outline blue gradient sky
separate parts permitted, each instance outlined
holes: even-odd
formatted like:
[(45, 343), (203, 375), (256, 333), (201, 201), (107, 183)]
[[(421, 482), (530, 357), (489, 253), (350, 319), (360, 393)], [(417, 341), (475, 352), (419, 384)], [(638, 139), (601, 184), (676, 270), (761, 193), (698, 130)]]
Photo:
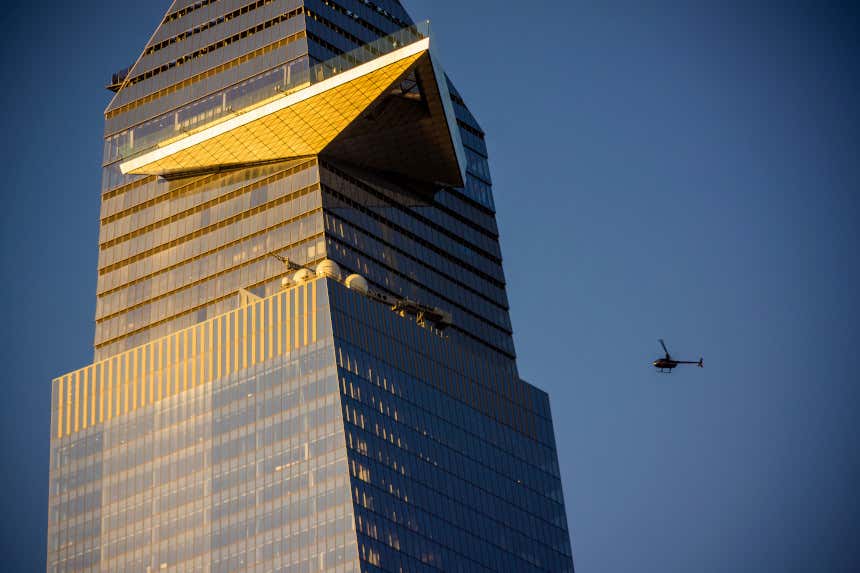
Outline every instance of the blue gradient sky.
[[(860, 456), (857, 440), (860, 246), (860, 19), (857, 4), (836, 2), (686, 1), (529, 2), (406, 0), (415, 19), (432, 18), (445, 66), (487, 131), (521, 374), (551, 394), (576, 565), (580, 572), (857, 571), (860, 565), (854, 546), (860, 535)], [(2, 360), (6, 368), (0, 400), (2, 439), (0, 551), (6, 571), (44, 571), (48, 464), (49, 380), (90, 361), (95, 300), (102, 115), (110, 94), (102, 88), (111, 72), (134, 61), (169, 2), (84, 2), (15, 3), (2, 13), (2, 155), (4, 162), (2, 225)], [(705, 367), (658, 376), (647, 365), (658, 353), (659, 336), (680, 356), (705, 357)]]

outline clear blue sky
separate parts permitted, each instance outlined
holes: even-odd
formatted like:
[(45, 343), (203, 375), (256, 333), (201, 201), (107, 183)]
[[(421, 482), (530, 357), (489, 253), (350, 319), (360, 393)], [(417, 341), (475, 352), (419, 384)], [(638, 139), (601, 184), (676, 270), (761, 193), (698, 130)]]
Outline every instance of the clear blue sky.
[[(432, 18), (445, 66), (487, 131), (521, 374), (551, 394), (576, 565), (580, 572), (857, 571), (860, 564), (855, 546), (860, 538), (860, 456), (858, 448), (860, 287), (860, 21), (857, 4), (835, 2), (681, 1), (529, 2), (406, 0), (415, 19)], [(2, 362), (6, 368), (0, 400), (2, 443), (0, 552), (4, 571), (44, 571), (48, 464), (49, 384), (52, 377), (90, 362), (95, 298), (102, 114), (110, 94), (102, 88), (112, 72), (134, 61), (169, 2), (10, 3), (2, 15), (2, 158)], [(649, 368), (662, 336), (679, 356), (705, 357), (705, 366), (660, 377)]]

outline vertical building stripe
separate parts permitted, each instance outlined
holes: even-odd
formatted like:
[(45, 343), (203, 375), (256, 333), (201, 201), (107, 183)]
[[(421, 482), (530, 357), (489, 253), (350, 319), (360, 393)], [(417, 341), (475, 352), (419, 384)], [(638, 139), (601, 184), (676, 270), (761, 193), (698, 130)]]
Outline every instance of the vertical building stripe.
[(193, 374), (194, 370), (193, 359), (195, 355), (193, 346), (194, 334), (196, 327), (186, 330), (185, 339), (185, 349), (186, 363), (185, 370), (186, 378), (184, 386), (185, 391), (193, 387)]
[(197, 355), (196, 368), (197, 372), (196, 379), (196, 385), (199, 386), (205, 382), (204, 373), (205, 375), (205, 362), (207, 355), (206, 342), (211, 323), (204, 323), (197, 334), (197, 340), (195, 348)]
[(215, 370), (213, 372), (214, 375), (213, 380), (218, 379), (222, 376), (223, 368), (222, 363), (224, 359), (224, 353), (225, 353), (222, 342), (224, 322), (224, 317), (218, 318), (216, 331), (213, 336), (213, 349)]
[(207, 332), (207, 348), (206, 346), (207, 358), (206, 363), (208, 367), (206, 373), (207, 381), (214, 380), (215, 378), (215, 330), (217, 321), (212, 321), (209, 325)]
[(91, 408), (90, 404), (91, 400), (91, 396), (89, 376), (89, 367), (88, 367), (81, 370), (82, 393), (81, 402), (81, 429), (86, 429), (91, 425), (90, 420), (90, 412)]
[(147, 345), (140, 348), (139, 384), (140, 384), (140, 407), (142, 408), (147, 405), (147, 393), (149, 385), (147, 377), (148, 375), (148, 362), (147, 358), (151, 347), (151, 345)]
[(250, 354), (250, 365), (253, 366), (256, 362), (257, 352), (256, 354), (257, 335), (256, 331), (257, 309), (258, 304), (255, 303), (250, 306), (250, 312), (246, 314), (246, 331), (247, 335), (246, 338), (250, 338), (248, 345), (248, 349)]
[(246, 352), (245, 355), (246, 357), (244, 365), (246, 368), (253, 364), (253, 347), (256, 335), (254, 327), (255, 326), (254, 322), (256, 315), (255, 307), (252, 305), (247, 311), (243, 313), (245, 323), (244, 324), (244, 334), (247, 339), (245, 345)]
[(284, 353), (289, 353), (291, 348), (291, 338), (290, 334), (291, 324), (291, 309), (290, 302), (293, 295), (294, 289), (286, 291), (284, 298), (284, 316), (283, 327), (285, 334), (285, 348)]
[(132, 396), (130, 410), (133, 411), (137, 408), (137, 399), (138, 395), (137, 386), (138, 378), (137, 374), (138, 358), (137, 359), (138, 350), (134, 350), (130, 353), (131, 367), (129, 377), (132, 386), (131, 391)]
[(126, 415), (129, 411), (130, 385), (130, 357), (128, 353), (120, 354), (120, 359), (122, 375), (122, 408), (121, 412)]
[(122, 356), (118, 355), (117, 357), (111, 360), (113, 373), (111, 383), (114, 396), (114, 402), (111, 406), (113, 416), (118, 418), (122, 413), (122, 376), (123, 372), (121, 367), (122, 363)]
[(81, 400), (82, 420), (81, 429), (86, 429), (88, 426), (88, 377), (88, 372), (85, 368), (81, 373), (82, 381), (82, 396)]
[(123, 380), (122, 357), (120, 356), (113, 360), (113, 378), (112, 382), (115, 403), (112, 404), (113, 416), (118, 418), (122, 413), (122, 386)]
[(176, 356), (175, 343), (176, 339), (174, 335), (170, 335), (167, 339), (166, 343), (167, 349), (165, 360), (165, 369), (166, 373), (165, 380), (165, 398), (172, 397), (175, 386), (175, 370)]
[(160, 400), (166, 400), (169, 396), (169, 381), (170, 341), (169, 337), (162, 340), (160, 344), (161, 375), (160, 383), (161, 387), (161, 395)]
[(315, 281), (305, 284), (305, 305), (304, 303), (305, 310), (305, 341), (304, 345), (307, 346), (310, 340), (311, 334), (311, 293)]
[(312, 342), (316, 343), (317, 339), (317, 314), (316, 310), (317, 304), (317, 281), (313, 281), (311, 284), (311, 296), (310, 311), (312, 318)]
[(189, 331), (187, 330), (178, 335), (178, 344), (180, 344), (182, 348), (182, 354), (180, 358), (181, 377), (182, 377), (181, 387), (182, 393), (188, 390), (188, 371), (190, 367), (189, 336)]
[(281, 305), (281, 301), (284, 295), (283, 290), (273, 299), (274, 312), (276, 317), (273, 323), (273, 327), (275, 328), (275, 355), (281, 355), (281, 346), (282, 336), (281, 332), (282, 328), (281, 311), (282, 313)]
[(113, 383), (113, 370), (112, 365), (114, 360), (110, 359), (107, 363), (107, 373), (105, 377), (107, 388), (107, 419), (109, 422), (112, 418), (112, 414), (113, 406), (112, 397), (113, 389), (112, 391)]
[(251, 364), (253, 365), (261, 360), (260, 346), (264, 346), (265, 340), (265, 336), (262, 327), (264, 323), (265, 309), (263, 303), (258, 303), (254, 311), (254, 317), (251, 323), (250, 327), (252, 331), (252, 337), (253, 343), (251, 347)]
[(293, 319), (294, 329), (294, 346), (297, 350), (300, 346), (300, 325), (299, 318), (300, 312), (299, 303), (300, 293), (302, 286), (300, 285), (295, 289), (294, 296), (294, 304), (293, 309), (294, 315)]
[(189, 356), (191, 363), (190, 382), (189, 387), (193, 389), (196, 385), (197, 365), (197, 359), (198, 355), (197, 348), (197, 332), (199, 328), (203, 328), (201, 325), (192, 329), (190, 333), (191, 345)]
[(75, 433), (79, 430), (80, 399), (80, 394), (81, 390), (80, 386), (81, 382), (80, 377), (80, 371), (76, 371), (74, 375), (75, 380), (74, 391), (74, 423), (73, 428)]
[(197, 386), (202, 385), (206, 383), (207, 365), (208, 356), (207, 343), (211, 326), (211, 322), (207, 322), (202, 325), (199, 334), (199, 340), (198, 344), (199, 348), (199, 362), (196, 362), (197, 366)]
[(215, 349), (215, 330), (217, 321), (213, 321), (209, 325), (207, 332), (207, 348), (206, 346), (207, 357), (206, 362), (207, 366), (207, 370), (206, 374), (207, 378), (207, 382), (215, 379), (215, 356), (216, 358)]
[(64, 398), (66, 405), (66, 418), (65, 432), (66, 436), (72, 432), (73, 414), (73, 404), (74, 382), (74, 375), (72, 373), (66, 377), (66, 389)]
[(153, 343), (149, 345), (149, 396), (149, 403), (153, 404), (155, 400), (155, 385), (157, 380), (156, 373), (156, 368), (155, 353), (157, 344)]
[(224, 350), (225, 354), (224, 369), (223, 375), (228, 375), (232, 371), (231, 367), (232, 363), (232, 355), (233, 339), (231, 331), (231, 326), (234, 321), (234, 316), (232, 312), (224, 317), (224, 327), (225, 331), (224, 338), (225, 346)]
[(187, 350), (184, 338), (185, 332), (181, 331), (174, 334), (176, 341), (176, 351), (173, 364), (177, 371), (176, 374), (176, 385), (174, 391), (174, 395), (178, 394), (184, 389), (185, 369), (186, 364), (185, 359), (186, 352)]
[(213, 360), (216, 366), (216, 372), (215, 379), (220, 379), (222, 374), (221, 364), (221, 360), (224, 353), (221, 347), (221, 339), (222, 335), (221, 333), (223, 318), (216, 319), (216, 329), (213, 347)]
[(254, 349), (257, 343), (257, 329), (254, 327), (257, 326), (257, 304), (252, 304), (250, 309), (245, 313), (245, 360), (242, 364), (243, 368), (248, 368), (248, 360), (250, 360), (250, 365), (253, 366), (255, 354)]
[(310, 293), (314, 282), (305, 283), (304, 289), (303, 302), (303, 317), (304, 321), (303, 328), (303, 346), (307, 346), (309, 342), (310, 318)]
[(55, 388), (57, 395), (57, 438), (61, 438), (63, 435), (63, 424), (64, 420), (63, 416), (64, 412), (63, 403), (65, 398), (64, 393), (65, 388), (64, 383), (64, 377), (57, 378), (57, 384)]
[(270, 360), (273, 356), (274, 329), (274, 309), (276, 302), (279, 297), (276, 296), (269, 301), (268, 306), (268, 321), (265, 330), (267, 334), (267, 348), (265, 358), (266, 360)]
[(90, 425), (96, 425), (98, 422), (97, 412), (98, 414), (98, 381), (97, 377), (96, 366), (94, 365), (88, 367), (90, 383)]
[(266, 329), (268, 322), (266, 319), (267, 302), (261, 301), (257, 305), (257, 315), (252, 325), (255, 332), (256, 343), (254, 349), (254, 363), (262, 362), (266, 360), (266, 346), (267, 340)]
[(243, 318), (239, 311), (235, 311), (233, 314), (233, 327), (234, 339), (233, 352), (234, 356), (232, 372), (238, 372), (241, 367), (242, 361), (242, 344), (240, 344), (240, 339), (242, 336), (241, 327), (243, 326), (244, 320), (240, 321), (240, 318)]
[(256, 305), (253, 305), (248, 312), (245, 313), (245, 330), (248, 341), (246, 345), (248, 352), (248, 366), (253, 366), (254, 362), (254, 346), (257, 342), (257, 322), (256, 322), (259, 312), (257, 312)]
[(176, 359), (175, 342), (175, 336), (171, 335), (167, 338), (167, 350), (165, 358), (165, 369), (166, 373), (165, 388), (165, 398), (170, 398), (173, 394), (174, 390), (175, 366)]
[(105, 367), (103, 362), (102, 364), (96, 365), (99, 373), (99, 423), (104, 423), (104, 414), (105, 392)]
[(240, 349), (238, 340), (239, 336), (239, 317), (238, 312), (232, 312), (228, 317), (229, 325), (228, 334), (229, 352), (228, 350), (229, 364), (225, 373), (228, 376), (239, 369), (239, 357)]
[(174, 396), (179, 393), (181, 380), (181, 362), (182, 358), (180, 348), (180, 340), (181, 333), (175, 333), (171, 335), (171, 360), (167, 363), (171, 371), (171, 396)]
[(156, 376), (155, 384), (156, 386), (156, 399), (159, 403), (162, 399), (162, 390), (163, 368), (164, 367), (163, 360), (163, 353), (162, 349), (163, 341), (160, 341), (155, 344), (154, 350), (156, 350), (158, 355), (157, 368), (155, 372)]

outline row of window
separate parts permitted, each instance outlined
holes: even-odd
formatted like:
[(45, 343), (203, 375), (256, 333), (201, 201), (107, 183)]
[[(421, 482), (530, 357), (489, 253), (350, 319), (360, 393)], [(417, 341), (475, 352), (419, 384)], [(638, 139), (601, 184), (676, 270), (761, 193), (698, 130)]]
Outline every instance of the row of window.
[[(106, 116), (107, 121), (106, 132), (111, 133), (116, 131), (119, 124), (114, 120), (117, 114), (140, 105), (142, 99), (151, 101), (154, 94), (147, 96), (143, 94), (137, 94), (134, 86), (147, 79), (148, 74), (156, 75), (166, 67), (171, 70), (171, 62), (179, 62), (198, 54), (201, 50), (205, 52), (211, 48), (205, 46), (191, 54), (185, 54), (177, 47), (181, 44), (185, 46), (179, 39), (188, 39), (200, 34), (209, 37), (213, 32), (205, 31), (219, 29), (216, 24), (231, 21), (244, 21), (249, 18), (243, 14), (249, 13), (254, 9), (259, 9), (271, 3), (273, 0), (259, 0), (254, 3), (233, 11), (228, 15), (211, 18), (207, 21), (196, 22), (197, 26), (168, 32), (163, 25), (158, 32), (159, 40), (147, 49), (141, 61), (136, 65), (134, 69), (154, 68), (145, 74), (140, 74), (128, 80), (128, 84), (117, 99), (122, 101), (114, 102)], [(296, 2), (291, 2), (289, 7), (284, 7), (280, 4), (265, 10), (266, 14), (256, 17), (259, 19), (284, 13), (291, 15), (301, 14), (304, 8)], [(362, 25), (371, 27), (375, 32), (363, 40), (355, 39), (358, 43), (350, 46), (350, 48), (365, 44), (374, 40), (385, 33), (366, 22), (362, 21)], [(363, 6), (358, 6), (359, 10), (373, 15), (377, 18), (381, 17), (389, 23), (388, 28), (394, 28), (382, 14), (389, 14), (385, 9), (362, 10)], [(216, 67), (232, 67), (235, 59), (224, 54), (221, 64)], [(169, 46), (173, 51), (167, 55), (168, 63), (164, 63), (165, 54), (158, 54), (159, 61), (153, 60), (154, 54), (163, 50)], [(300, 33), (304, 26), (303, 20), (297, 20), (295, 24), (298, 28), (291, 32), (287, 30), (283, 34)], [(186, 97), (184, 101), (191, 101), (204, 95), (198, 88), (196, 97)], [(179, 103), (175, 101), (173, 105), (159, 105), (163, 109), (176, 107)], [(281, 57), (280, 61), (301, 55), (306, 52), (302, 52), (285, 58)], [(166, 87), (157, 91), (161, 92), (165, 90), (172, 92), (176, 89)], [(185, 84), (192, 78), (179, 79), (180, 83)], [(239, 78), (244, 78), (254, 74), (247, 72)], [(143, 114), (140, 118), (152, 116), (152, 112)], [(205, 93), (214, 93), (218, 90), (209, 90)], [(407, 27), (407, 23), (403, 23), (399, 28)], [(124, 123), (128, 124), (130, 118), (125, 118)], [(346, 13), (357, 14), (341, 8)], [(237, 55), (243, 60), (247, 55)], [(226, 41), (222, 39), (222, 43), (212, 44), (218, 46)], [(275, 66), (279, 62), (274, 62), (269, 67)], [(196, 44), (206, 43), (197, 40)], [(222, 84), (222, 89), (229, 84)], [(217, 32), (222, 35), (226, 32)], [(237, 77), (234, 81), (240, 81)]]
[(417, 301), (423, 304), (449, 311), (453, 314), (453, 330), (461, 331), (474, 337), (486, 345), (494, 347), (511, 356), (515, 355), (510, 332), (495, 325), (489, 319), (463, 307), (454, 306), (451, 301), (415, 281), (408, 279), (408, 269), (403, 272), (391, 268), (378, 262), (364, 253), (351, 248), (329, 237), (327, 241), (327, 255), (345, 268), (363, 275), (372, 284), (381, 286), (382, 290)]
[[(273, 252), (289, 252), (297, 256), (293, 260), (314, 260), (320, 257), (322, 222), (320, 211), (314, 211), (307, 215), (288, 220), (277, 228), (263, 231), (242, 245), (229, 247), (218, 254), (209, 256), (207, 266), (203, 267), (196, 264), (186, 265), (186, 269), (172, 270), (155, 280), (142, 282), (131, 289), (117, 291), (106, 297), (102, 307), (98, 308), (97, 331), (105, 336), (97, 335), (97, 343), (129, 333), (151, 322), (157, 322), (227, 297), (235, 297), (240, 288), (252, 288), (267, 281), (284, 275), (284, 265), (268, 255)], [(143, 302), (130, 306), (122, 302), (129, 297), (142, 298)], [(192, 269), (197, 271), (194, 276), (184, 272)]]
[[(285, 62), (306, 54), (307, 48), (304, 30), (300, 29), (294, 33), (278, 38), (274, 41), (194, 74), (142, 96), (138, 99), (111, 108), (105, 112), (105, 135), (115, 134), (133, 125), (139, 124), (168, 110), (180, 107), (201, 97), (217, 92), (267, 70), (281, 65)], [(298, 27), (298, 22), (291, 20), (281, 25), (286, 33), (293, 27)]]
[(503, 327), (511, 328), (507, 317), (507, 298), (503, 288), (461, 265), (456, 264), (456, 260), (438, 253), (400, 233), (373, 234), (334, 215), (343, 211), (331, 210), (325, 216), (327, 233), (372, 258), (409, 275), (410, 279), (417, 281), (470, 310), (489, 317)]
[[(208, 91), (211, 95), (198, 97), (193, 101), (105, 139), (103, 162), (107, 163), (120, 160), (154, 147), (159, 143), (199, 129), (215, 120), (235, 114), (258, 102), (307, 83), (309, 79), (307, 56), (301, 56), (302, 46), (298, 43), (289, 43), (286, 50), (289, 62), (272, 68), (269, 64), (280, 59), (281, 54), (270, 54), (253, 62), (268, 70), (213, 93), (208, 89), (218, 78), (196, 84), (189, 92)], [(220, 79), (230, 79), (249, 70), (236, 68)], [(175, 99), (193, 94), (177, 92)], [(166, 100), (159, 103), (159, 107), (166, 107), (170, 102)], [(138, 114), (147, 113), (147, 109), (141, 109)]]
[[(210, 205), (194, 209), (193, 214), (180, 218), (176, 216), (148, 226), (134, 234), (133, 238), (101, 247), (99, 255), (99, 273), (104, 275), (155, 255), (160, 255), (164, 260), (164, 253), (178, 246), (175, 256), (161, 262), (159, 268), (174, 266), (177, 262), (203, 254), (223, 245), (234, 243), (241, 238), (311, 210), (308, 206), (317, 194), (314, 184), (293, 193), (292, 189), (274, 188), (279, 191), (290, 192), (261, 205), (245, 208), (245, 198), (241, 194), (215, 199)], [(113, 285), (104, 290), (117, 287)]]
[[(332, 287), (329, 294), (332, 304), (332, 321), (339, 338), (345, 345), (338, 353), (339, 366), (378, 384), (385, 382), (385, 370), (376, 368), (377, 363), (398, 365), (398, 370), (390, 372), (388, 386), (397, 380), (413, 378), (438, 387), (441, 392), (425, 392), (423, 384), (397, 384), (392, 391), (403, 399), (426, 408), (431, 404), (433, 413), (509, 452), (518, 452), (524, 460), (552, 475), (557, 475), (551, 421), (541, 413), (540, 403), (543, 393), (506, 370), (505, 365), (491, 356), (469, 352), (450, 341), (443, 340), (380, 308), (373, 308), (377, 303), (355, 296), (349, 296), (339, 288)], [(473, 416), (469, 407), (485, 414), (489, 419)]]
[[(168, 46), (188, 39), (215, 26), (238, 17), (277, 0), (257, 0), (240, 8), (210, 20), (188, 29), (181, 33), (172, 36), (166, 39), (149, 45), (144, 52), (145, 56), (152, 54)], [(166, 23), (167, 19), (162, 23)]]
[[(430, 404), (413, 403), (380, 388), (362, 376), (341, 372), (341, 382), (346, 404), (352, 404), (353, 411), (362, 417), (361, 426), (371, 431), (378, 426), (384, 428), (393, 420), (397, 424), (388, 431), (401, 437), (398, 447), (421, 453), (423, 457), (437, 461), (438, 465), (460, 475), (498, 495), (498, 490), (509, 489), (503, 497), (506, 503), (518, 499), (522, 488), (560, 504), (562, 503), (559, 475), (533, 463), (534, 458), (555, 459), (552, 449), (538, 454), (506, 450), (488, 441), (484, 437), (464, 429), (445, 418), (432, 414)], [(366, 417), (363, 412), (384, 414), (389, 420), (374, 425), (372, 416)], [(554, 515), (558, 515), (558, 505), (549, 504), (545, 507)], [(491, 504), (487, 514), (495, 516), (496, 504)], [(368, 451), (356, 446), (357, 451), (369, 456)], [(474, 410), (473, 416), (484, 416), (479, 411)], [(518, 515), (512, 521), (521, 521)]]
[[(182, 213), (211, 202), (224, 193), (231, 193), (243, 187), (253, 188), (257, 184), (274, 182), (282, 178), (290, 178), (290, 188), (303, 188), (319, 180), (315, 160), (296, 164), (291, 162), (255, 167), (172, 182), (159, 178), (149, 178), (141, 184), (135, 184), (116, 194), (112, 193), (102, 199), (100, 243), (177, 213)], [(120, 223), (119, 231), (105, 230), (110, 226), (128, 217), (128, 223)]]
[[(425, 329), (416, 328), (411, 321), (393, 321), (397, 316), (369, 306), (372, 301), (355, 300), (352, 304), (345, 303), (335, 287), (331, 293), (333, 301), (332, 320), (335, 333), (350, 346), (338, 355), (339, 366), (364, 375), (372, 371), (375, 356), (385, 364), (397, 364), (401, 372), (432, 385), (438, 385), (438, 390), (481, 412), (506, 427), (517, 431), (512, 433), (500, 433), (490, 424), (480, 425), (458, 403), (451, 404), (451, 415), (458, 416), (451, 421), (477, 434), (490, 433), (487, 439), (507, 451), (527, 451), (535, 445), (530, 439), (550, 449), (531, 452), (536, 458), (534, 465), (545, 468), (553, 447), (551, 423), (535, 410), (536, 390), (508, 371), (507, 364), (483, 352), (474, 352), (451, 340), (442, 339)], [(426, 400), (436, 400), (433, 394), (421, 397)], [(423, 403), (420, 399), (407, 398), (410, 402)], [(421, 346), (413, 346), (412, 341), (421, 341)], [(352, 308), (343, 311), (341, 304)], [(392, 373), (391, 380), (400, 378)], [(400, 388), (408, 393), (411, 389)], [(367, 351), (358, 351), (359, 346)]]
[(455, 326), (480, 335), (484, 329), (472, 330), (476, 325), (474, 319), (486, 322), (494, 328), (510, 336), (511, 332), (510, 320), (507, 311), (475, 293), (452, 282), (443, 275), (432, 270), (380, 243), (356, 232), (347, 235), (346, 240), (327, 237), (327, 251), (329, 257), (344, 264), (346, 268), (356, 270), (374, 284), (383, 285), (386, 290), (400, 296), (442, 308), (452, 313)]
[[(283, 266), (261, 252), (256, 260), (244, 266), (197, 284), (97, 323), (96, 328), (96, 347), (103, 356), (110, 356), (101, 348), (115, 339), (124, 337), (133, 348), (138, 339), (128, 339), (129, 335), (147, 332), (146, 340), (151, 340), (202, 321), (232, 309), (239, 303), (237, 293), (240, 288), (251, 290), (258, 289), (266, 295), (274, 294), (284, 273)], [(294, 243), (285, 242), (274, 250), (295, 261), (301, 261), (312, 264), (324, 257), (318, 254), (325, 252), (322, 237), (321, 219), (318, 212), (309, 221), (311, 231), (298, 230), (299, 235), (308, 237), (304, 242)], [(281, 238), (276, 231), (274, 239)]]
[(214, 42), (178, 56), (173, 60), (162, 64), (127, 80), (127, 85), (117, 95), (112, 107), (117, 107), (138, 99), (147, 94), (219, 65), (297, 32), (303, 24), (303, 19), (296, 18), (290, 27), (281, 26), (302, 13), (303, 7), (283, 13), (275, 9), (277, 16), (254, 25), (252, 15), (248, 15), (234, 22), (243, 23), (249, 27)]
[(199, 0), (183, 8), (170, 13), (165, 16), (162, 22), (162, 26), (166, 23), (180, 19), (197, 10), (218, 1), (219, 0)]
[(271, 167), (257, 171), (243, 170), (195, 181), (191, 185), (175, 184), (176, 189), (144, 203), (103, 219), (100, 231), (99, 244), (102, 249), (110, 247), (119, 242), (131, 239), (148, 231), (164, 227), (207, 211), (210, 221), (217, 221), (237, 212), (244, 212), (281, 197), (298, 193), (310, 193), (318, 179), (316, 167), (304, 165), (300, 168), (289, 169)]
[(452, 216), (465, 223), (479, 228), (491, 237), (498, 239), (499, 233), (494, 213), (482, 205), (467, 200), (460, 194), (448, 189), (440, 189), (434, 197), (434, 206), (444, 210)]
[(347, 22), (351, 22), (368, 30), (376, 37), (383, 37), (400, 28), (405, 28), (411, 24), (384, 14), (379, 11), (372, 9), (365, 4), (350, 2), (351, 7), (347, 8), (341, 3), (331, 0), (306, 0), (306, 6), (318, 10), (321, 14), (326, 7), (330, 10), (329, 14), (335, 17), (340, 16), (348, 18)]
[(449, 256), (457, 257), (464, 263), (499, 283), (504, 284), (500, 249), (497, 238), (490, 237), (462, 223), (438, 209), (432, 208), (423, 209), (407, 207), (397, 200), (326, 164), (320, 175), (323, 188), (327, 195), (335, 196), (340, 206), (354, 208), (354, 216), (362, 220), (361, 228), (371, 229), (376, 226), (385, 226), (418, 239), (429, 248), (437, 250)]
[[(547, 507), (543, 504), (530, 504), (531, 500), (541, 498), (522, 495), (523, 487), (510, 486), (505, 479), (489, 471), (472, 474), (469, 467), (446, 466), (453, 456), (444, 446), (422, 438), (369, 409), (364, 409), (360, 427), (349, 419), (346, 432), (367, 449), (364, 455), (352, 449), (350, 458), (354, 476), (389, 494), (390, 505), (401, 506), (401, 515), (408, 510), (405, 506), (441, 516), (449, 523), (445, 530), (458, 529), (462, 532), (475, 531), (477, 536), (501, 547), (515, 546), (523, 553), (533, 553), (526, 561), (548, 561), (562, 554), (569, 555), (568, 534), (563, 527), (554, 523), (561, 521), (562, 506)], [(456, 457), (473, 467), (475, 463), (463, 456)], [(436, 459), (434, 452), (443, 456)]]
[[(512, 487), (515, 481), (526, 489), (504, 496), (512, 500), (521, 495), (532, 501), (532, 505), (546, 509), (546, 514), (555, 517), (562, 503), (555, 451), (551, 445), (532, 439), (524, 419), (530, 415), (521, 409), (516, 413), (520, 418), (504, 420), (500, 413), (505, 409), (505, 402), (499, 399), (499, 389), (486, 388), (492, 384), (477, 384), (444, 367), (423, 367), (434, 377), (426, 379), (407, 374), (409, 360), (416, 357), (407, 350), (401, 350), (404, 364), (395, 367), (349, 344), (339, 342), (339, 362), (352, 361), (341, 367), (354, 376), (341, 372), (345, 395), (363, 403), (376, 398), (375, 408), (387, 405), (390, 411), (402, 412), (407, 424), (430, 439), (443, 443), (454, 452), (477, 463), (482, 469), (470, 470), (476, 475), (484, 475), (489, 468), (497, 477), (487, 477), (488, 483), (504, 483), (498, 487)], [(373, 390), (374, 385), (393, 395), (380, 402), (382, 394)], [(484, 483), (483, 479), (474, 479), (474, 483)]]

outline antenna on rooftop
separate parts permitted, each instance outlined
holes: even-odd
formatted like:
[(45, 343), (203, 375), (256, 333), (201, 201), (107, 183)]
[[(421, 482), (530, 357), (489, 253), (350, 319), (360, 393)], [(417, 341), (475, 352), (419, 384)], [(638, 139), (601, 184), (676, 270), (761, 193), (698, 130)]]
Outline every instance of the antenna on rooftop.
[(390, 295), (370, 289), (367, 281), (363, 276), (356, 274), (351, 274), (343, 281), (340, 266), (330, 259), (325, 259), (318, 264), (316, 269), (293, 262), (287, 257), (274, 253), (268, 254), (283, 263), (288, 271), (296, 271), (292, 278), (284, 276), (281, 281), (282, 288), (288, 288), (294, 284), (300, 284), (311, 280), (314, 276), (321, 277), (329, 277), (343, 283), (349, 288), (386, 305), (393, 311), (403, 317), (412, 316), (416, 323), (423, 327), (432, 326), (441, 332), (453, 323), (453, 315), (448, 311), (402, 297)]

